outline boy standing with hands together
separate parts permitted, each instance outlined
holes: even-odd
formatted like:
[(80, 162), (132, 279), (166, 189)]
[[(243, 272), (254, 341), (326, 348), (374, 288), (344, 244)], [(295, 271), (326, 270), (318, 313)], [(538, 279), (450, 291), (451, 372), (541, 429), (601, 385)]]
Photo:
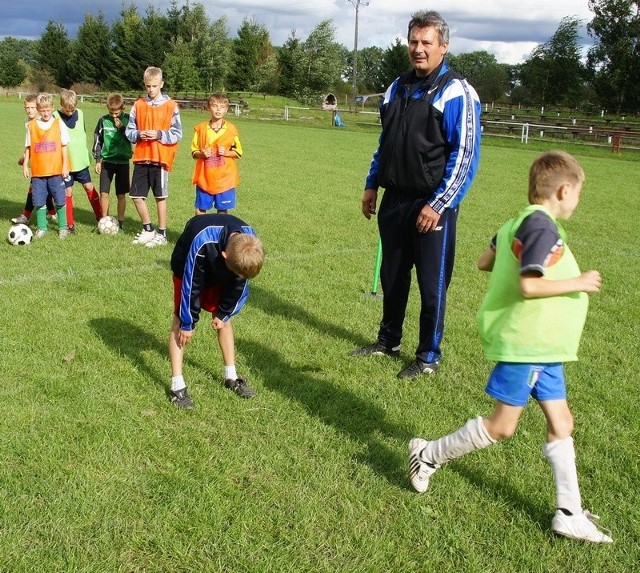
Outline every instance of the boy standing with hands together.
[[(130, 193), (143, 226), (142, 231), (136, 235), (133, 244), (143, 244), (151, 248), (167, 244), (166, 232), (167, 223), (168, 174), (172, 168), (177, 150), (177, 145), (182, 137), (182, 127), (178, 104), (161, 91), (164, 84), (162, 70), (156, 67), (147, 67), (143, 77), (147, 96), (136, 101), (131, 110), (125, 133), (129, 141), (136, 144), (133, 155), (134, 165)], [(157, 230), (153, 226), (146, 201), (150, 188), (156, 200), (158, 222)]]
[(191, 149), (192, 156), (196, 161), (192, 181), (196, 186), (195, 215), (202, 215), (215, 206), (218, 213), (227, 213), (236, 206), (236, 188), (239, 183), (239, 178), (236, 160), (242, 158), (242, 149), (237, 128), (224, 118), (228, 110), (229, 99), (221, 93), (214, 93), (208, 99), (208, 108), (211, 115), (211, 119), (195, 126)]

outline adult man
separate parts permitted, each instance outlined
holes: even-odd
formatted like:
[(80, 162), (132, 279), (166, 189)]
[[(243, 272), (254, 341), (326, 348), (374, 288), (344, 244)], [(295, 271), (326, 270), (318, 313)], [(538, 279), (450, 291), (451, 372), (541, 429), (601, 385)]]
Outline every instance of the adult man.
[(366, 181), (361, 210), (368, 220), (375, 213), (378, 187), (385, 188), (378, 217), (378, 222), (382, 246), (381, 282), (384, 295), (383, 314), (376, 342), (350, 352), (356, 356), (381, 355), (398, 356), (411, 280), (411, 269), (415, 264), (421, 299), (419, 339), (414, 361), (398, 373), (398, 377), (412, 379), (424, 374), (435, 374), (439, 367), (447, 290), (453, 271), (458, 207), (468, 190), (477, 171), (480, 147), (480, 102), (474, 89), (459, 75), (449, 69), (445, 60), (449, 39), (448, 25), (436, 11), (421, 11), (414, 14), (408, 26), (408, 53), (413, 70), (397, 78), (386, 91), (381, 108), (382, 133)]

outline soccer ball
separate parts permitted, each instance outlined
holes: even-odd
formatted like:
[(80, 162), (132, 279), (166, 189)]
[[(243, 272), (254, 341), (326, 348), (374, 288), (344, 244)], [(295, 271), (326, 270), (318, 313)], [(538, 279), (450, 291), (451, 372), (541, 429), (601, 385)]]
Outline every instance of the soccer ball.
[(30, 244), (33, 238), (33, 234), (31, 230), (27, 225), (23, 224), (17, 224), (10, 227), (7, 236), (7, 241), (11, 244), (15, 246), (20, 246)]
[(106, 216), (101, 218), (98, 222), (98, 230), (100, 234), (109, 235), (113, 235), (119, 232), (119, 225), (118, 220), (114, 217), (110, 216)]

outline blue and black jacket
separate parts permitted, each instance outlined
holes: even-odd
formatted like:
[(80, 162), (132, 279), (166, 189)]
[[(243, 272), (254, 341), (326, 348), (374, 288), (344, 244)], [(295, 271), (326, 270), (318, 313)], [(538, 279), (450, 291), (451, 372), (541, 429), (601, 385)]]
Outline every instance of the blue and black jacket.
[(373, 157), (365, 188), (377, 189), (381, 187), (422, 198), (437, 212), (441, 213), (447, 208), (456, 208), (468, 191), (477, 171), (479, 162), (481, 129), (480, 124), (481, 105), (476, 92), (460, 75), (450, 70), (444, 60), (439, 70), (420, 84), (413, 71), (398, 77), (386, 91), (380, 110), (382, 129), (378, 148)]
[(246, 302), (249, 292), (249, 281), (239, 277), (229, 270), (221, 253), (225, 250), (230, 236), (235, 233), (255, 234), (253, 229), (237, 217), (226, 214), (197, 215), (188, 221), (182, 234), (177, 241), (171, 259), (171, 268), (174, 275), (182, 279), (182, 287), (179, 310), (180, 330), (192, 331), (199, 319), (200, 309), (200, 294), (204, 288), (220, 285), (222, 290), (220, 295), (219, 306), (215, 316), (221, 320), (226, 321), (239, 312)]

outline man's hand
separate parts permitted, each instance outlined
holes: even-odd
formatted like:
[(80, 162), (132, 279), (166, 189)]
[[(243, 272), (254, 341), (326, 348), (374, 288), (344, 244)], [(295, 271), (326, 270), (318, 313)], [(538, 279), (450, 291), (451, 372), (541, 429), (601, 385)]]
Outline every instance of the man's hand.
[(422, 209), (418, 215), (416, 225), (417, 230), (421, 233), (425, 233), (437, 230), (438, 225), (440, 218), (440, 214), (435, 211), (431, 206), (427, 204)]
[(373, 189), (365, 189), (362, 200), (362, 212), (366, 219), (370, 220), (372, 215), (375, 215), (376, 211), (377, 195), (377, 190)]

